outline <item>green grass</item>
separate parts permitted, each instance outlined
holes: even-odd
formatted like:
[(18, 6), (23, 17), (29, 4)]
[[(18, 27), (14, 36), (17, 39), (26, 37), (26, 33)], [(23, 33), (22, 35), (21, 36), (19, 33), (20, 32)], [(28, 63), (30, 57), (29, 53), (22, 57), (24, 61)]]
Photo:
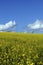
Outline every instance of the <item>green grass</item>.
[(21, 33), (7, 32), (0, 32), (0, 65), (43, 65), (43, 34), (31, 34)]

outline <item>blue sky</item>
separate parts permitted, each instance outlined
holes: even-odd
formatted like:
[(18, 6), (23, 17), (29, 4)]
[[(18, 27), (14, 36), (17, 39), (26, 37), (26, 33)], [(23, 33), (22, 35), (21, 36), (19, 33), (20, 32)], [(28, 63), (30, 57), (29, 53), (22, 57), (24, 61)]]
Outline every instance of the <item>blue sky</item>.
[(15, 20), (17, 24), (16, 29), (17, 32), (20, 32), (24, 30), (25, 26), (28, 26), (26, 25), (34, 23), (37, 19), (42, 20), (43, 20), (43, 0), (0, 0), (0, 24), (4, 24), (12, 20), (13, 22)]

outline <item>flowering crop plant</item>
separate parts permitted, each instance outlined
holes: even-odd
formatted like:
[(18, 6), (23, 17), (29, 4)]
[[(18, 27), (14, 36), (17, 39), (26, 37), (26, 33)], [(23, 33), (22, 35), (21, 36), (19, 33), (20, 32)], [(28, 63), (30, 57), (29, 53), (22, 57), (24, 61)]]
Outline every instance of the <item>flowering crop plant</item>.
[(43, 65), (43, 34), (33, 34), (25, 33), (21, 33), (7, 32), (0, 32), (0, 65)]

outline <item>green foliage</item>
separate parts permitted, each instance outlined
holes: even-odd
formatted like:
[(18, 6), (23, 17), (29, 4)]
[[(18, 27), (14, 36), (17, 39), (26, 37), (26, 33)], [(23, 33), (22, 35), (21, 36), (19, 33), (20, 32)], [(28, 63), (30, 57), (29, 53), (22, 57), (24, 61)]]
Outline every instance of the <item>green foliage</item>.
[(11, 32), (13, 33), (7, 32), (6, 33), (4, 32), (2, 33), (1, 31), (0, 36), (0, 65), (43, 65), (43, 34), (31, 34), (19, 33), (15, 33)]

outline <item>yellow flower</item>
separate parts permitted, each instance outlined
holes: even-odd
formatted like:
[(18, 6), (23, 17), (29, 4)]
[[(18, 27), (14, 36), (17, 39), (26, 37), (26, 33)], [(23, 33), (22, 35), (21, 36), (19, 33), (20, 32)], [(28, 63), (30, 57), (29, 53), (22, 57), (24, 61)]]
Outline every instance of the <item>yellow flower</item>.
[(34, 65), (34, 63), (29, 64), (32, 65)]
[(25, 56), (25, 54), (21, 55), (24, 56)]

